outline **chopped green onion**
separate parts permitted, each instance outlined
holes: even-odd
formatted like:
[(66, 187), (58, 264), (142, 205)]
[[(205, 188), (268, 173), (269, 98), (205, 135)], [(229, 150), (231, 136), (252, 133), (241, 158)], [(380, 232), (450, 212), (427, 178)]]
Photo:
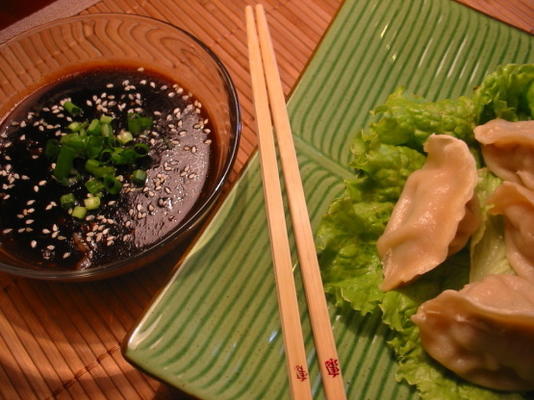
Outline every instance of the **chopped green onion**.
[(50, 160), (55, 160), (57, 157), (59, 153), (60, 149), (60, 145), (58, 140), (56, 139), (50, 139), (46, 142), (45, 149), (45, 156)]
[(57, 160), (56, 165), (53, 172), (54, 176), (61, 182), (65, 181), (68, 177), (73, 166), (73, 162), (76, 155), (76, 151), (68, 146), (62, 146), (59, 151)]
[(128, 130), (134, 135), (136, 135), (147, 129), (151, 127), (153, 123), (152, 117), (144, 117), (137, 114), (128, 115), (127, 123), (128, 125)]
[(105, 137), (113, 137), (113, 132), (112, 128), (110, 124), (103, 123), (101, 126), (101, 135)]
[(124, 149), (122, 148), (114, 148), (114, 149), (111, 155), (111, 162), (115, 165), (133, 165), (139, 156), (137, 154), (133, 149), (129, 148)]
[(67, 209), (72, 208), (75, 204), (75, 199), (74, 194), (70, 193), (66, 194), (65, 194), (60, 197), (60, 204), (62, 208)]
[(115, 195), (119, 193), (122, 187), (122, 183), (115, 178), (116, 177), (111, 176), (107, 175), (109, 176), (104, 176), (104, 184), (106, 189), (108, 193)]
[(88, 180), (85, 184), (85, 186), (89, 193), (93, 194), (97, 194), (103, 191), (105, 188), (104, 184), (99, 180), (95, 178), (93, 178)]
[(111, 160), (111, 156), (113, 152), (111, 149), (107, 148), (105, 150), (104, 148), (100, 154), (99, 158), (101, 162), (105, 163)]
[(86, 123), (85, 123), (74, 121), (69, 124), (67, 128), (71, 131), (74, 132), (78, 132), (82, 130), (86, 125)]
[(71, 215), (74, 217), (81, 219), (85, 218), (87, 211), (86, 207), (81, 206), (77, 206), (72, 210)]
[(111, 166), (107, 166), (103, 165), (98, 161), (94, 159), (88, 159), (85, 164), (85, 169), (90, 173), (96, 177), (101, 178), (108, 176), (114, 177), (115, 172), (115, 168)]
[(147, 144), (143, 143), (136, 143), (133, 148), (139, 157), (143, 157), (147, 155), (149, 151), (149, 148)]
[(118, 141), (122, 144), (125, 144), (133, 140), (133, 136), (131, 132), (125, 130), (121, 130), (121, 131), (117, 136)]
[(77, 133), (72, 133), (64, 136), (60, 139), (60, 143), (66, 146), (62, 147), (70, 147), (75, 151), (77, 155), (81, 154), (85, 151), (86, 147), (86, 137), (82, 136)]
[(105, 138), (101, 136), (91, 136), (87, 138), (85, 151), (88, 158), (93, 159), (94, 159), (98, 158), (101, 154), (104, 148), (104, 144)]
[(63, 105), (64, 109), (70, 114), (73, 115), (77, 115), (81, 114), (82, 111), (81, 108), (76, 105), (70, 101), (66, 101)]
[(100, 118), (100, 122), (103, 124), (109, 124), (113, 121), (113, 117), (111, 116), (106, 115), (102, 114)]
[(131, 178), (132, 182), (137, 185), (141, 186), (145, 184), (147, 178), (147, 174), (146, 171), (139, 169), (132, 171)]
[(87, 133), (90, 135), (100, 135), (101, 133), (101, 124), (99, 120), (97, 119), (93, 119), (87, 128)]
[(85, 199), (84, 200), (84, 204), (87, 210), (92, 210), (96, 209), (100, 207), (100, 197), (96, 196), (94, 197), (89, 197)]

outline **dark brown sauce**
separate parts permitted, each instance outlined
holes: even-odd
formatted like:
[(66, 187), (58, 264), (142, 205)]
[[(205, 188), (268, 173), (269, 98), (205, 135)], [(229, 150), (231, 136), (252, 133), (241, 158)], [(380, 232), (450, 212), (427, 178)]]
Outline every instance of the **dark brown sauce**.
[[(40, 90), (22, 102), (11, 114), (0, 128), (0, 243), (3, 254), (37, 268), (86, 268), (107, 263), (133, 255), (154, 244), (171, 232), (193, 209), (211, 175), (216, 148), (213, 140), (215, 136), (207, 114), (198, 100), (174, 82), (158, 74), (141, 69), (101, 67), (89, 70), (66, 77)], [(153, 127), (134, 139), (150, 146), (149, 158), (142, 160), (148, 176), (145, 186), (138, 187), (125, 180), (120, 194), (103, 196), (101, 208), (87, 214), (85, 220), (77, 220), (58, 205), (61, 194), (74, 193), (79, 199), (87, 195), (83, 182), (67, 188), (53, 177), (51, 164), (44, 154), (44, 148), (48, 139), (62, 137), (71, 121), (84, 121), (99, 117), (103, 114), (115, 117), (112, 123), (115, 132), (127, 129), (127, 112), (133, 112), (153, 118)], [(60, 106), (66, 98), (83, 109), (83, 116), (72, 116)], [(118, 171), (126, 177), (131, 172), (126, 168)]]

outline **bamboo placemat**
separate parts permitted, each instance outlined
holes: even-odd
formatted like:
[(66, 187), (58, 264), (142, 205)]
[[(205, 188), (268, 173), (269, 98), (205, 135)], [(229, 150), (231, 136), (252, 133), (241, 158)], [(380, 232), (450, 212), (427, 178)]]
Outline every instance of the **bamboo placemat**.
[[(101, 282), (78, 284), (65, 284), (26, 280), (0, 274), (0, 399), (168, 399), (187, 399), (188, 397), (150, 378), (129, 365), (122, 357), (120, 351), (121, 342), (158, 290), (167, 280), (179, 257), (178, 251), (160, 262), (125, 276)], [(246, 41), (243, 10), (246, 4), (254, 4), (255, 0), (103, 0), (83, 12), (128, 12), (149, 15), (171, 22), (195, 34), (216, 52), (228, 68), (238, 89), (243, 115), (243, 136), (231, 182), (235, 180), (256, 147), (252, 100), (249, 82)], [(289, 94), (343, 0), (263, 0), (269, 19), (285, 94)], [(493, 14), (522, 29), (532, 32), (534, 25), (534, 9), (524, 0), (460, 0), (488, 13)], [(499, 11), (503, 4), (507, 4), (506, 13)]]

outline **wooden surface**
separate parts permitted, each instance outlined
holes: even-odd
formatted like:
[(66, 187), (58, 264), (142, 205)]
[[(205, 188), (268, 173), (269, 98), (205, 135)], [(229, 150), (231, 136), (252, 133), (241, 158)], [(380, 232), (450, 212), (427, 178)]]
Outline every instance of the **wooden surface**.
[[(153, 297), (168, 279), (179, 256), (178, 251), (160, 262), (128, 275), (102, 282), (82, 284), (67, 284), (32, 281), (0, 274), (0, 399), (187, 399), (188, 397), (145, 375), (128, 364), (121, 356), (120, 345), (125, 335), (133, 326)], [(257, 3), (252, 0), (103, 0), (84, 12), (130, 12), (149, 15), (169, 21), (195, 34), (216, 52), (228, 68), (238, 88), (243, 114), (243, 137), (232, 179), (234, 181), (256, 147), (255, 127), (252, 115), (253, 108), (248, 68), (244, 13), (244, 5)], [(289, 94), (343, 0), (263, 0), (269, 20), (285, 95)], [(534, 32), (534, 12), (532, 0), (460, 0), (472, 7), (478, 8), (526, 31)], [(1, 8), (5, 2), (0, 2), (0, 13), (10, 11)]]

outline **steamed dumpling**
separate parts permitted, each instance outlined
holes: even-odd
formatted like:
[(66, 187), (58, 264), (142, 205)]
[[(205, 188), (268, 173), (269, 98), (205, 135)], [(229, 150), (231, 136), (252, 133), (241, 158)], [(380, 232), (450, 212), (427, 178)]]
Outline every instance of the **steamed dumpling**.
[(529, 188), (534, 190), (534, 121), (523, 121), (511, 122), (500, 119), (489, 121), (489, 122), (474, 129), (475, 137), (482, 145), (482, 151), (484, 159), (489, 169), (498, 176), (505, 180), (520, 183)]
[(384, 280), (381, 286), (381, 290), (389, 290), (399, 286), (432, 269), (445, 260), (447, 256), (461, 249), (478, 226), (479, 220), (477, 203), (473, 196), (477, 180), (476, 163), (465, 142), (448, 135), (431, 135), (424, 146), (428, 156), (424, 166), (409, 176), (383, 235), (377, 240), (377, 248), (384, 267)]
[(510, 182), (503, 182), (487, 201), (494, 206), (489, 210), (493, 214), (501, 214), (505, 216), (505, 233), (506, 255), (512, 267), (517, 274), (534, 283), (534, 192), (518, 184)]
[(422, 344), (427, 353), (444, 366), (469, 381), (489, 388), (501, 390), (534, 390), (534, 285), (521, 277), (513, 275), (490, 275), (483, 280), (467, 285), (461, 291), (446, 290), (437, 297), (422, 304), (412, 319), (419, 327)]

